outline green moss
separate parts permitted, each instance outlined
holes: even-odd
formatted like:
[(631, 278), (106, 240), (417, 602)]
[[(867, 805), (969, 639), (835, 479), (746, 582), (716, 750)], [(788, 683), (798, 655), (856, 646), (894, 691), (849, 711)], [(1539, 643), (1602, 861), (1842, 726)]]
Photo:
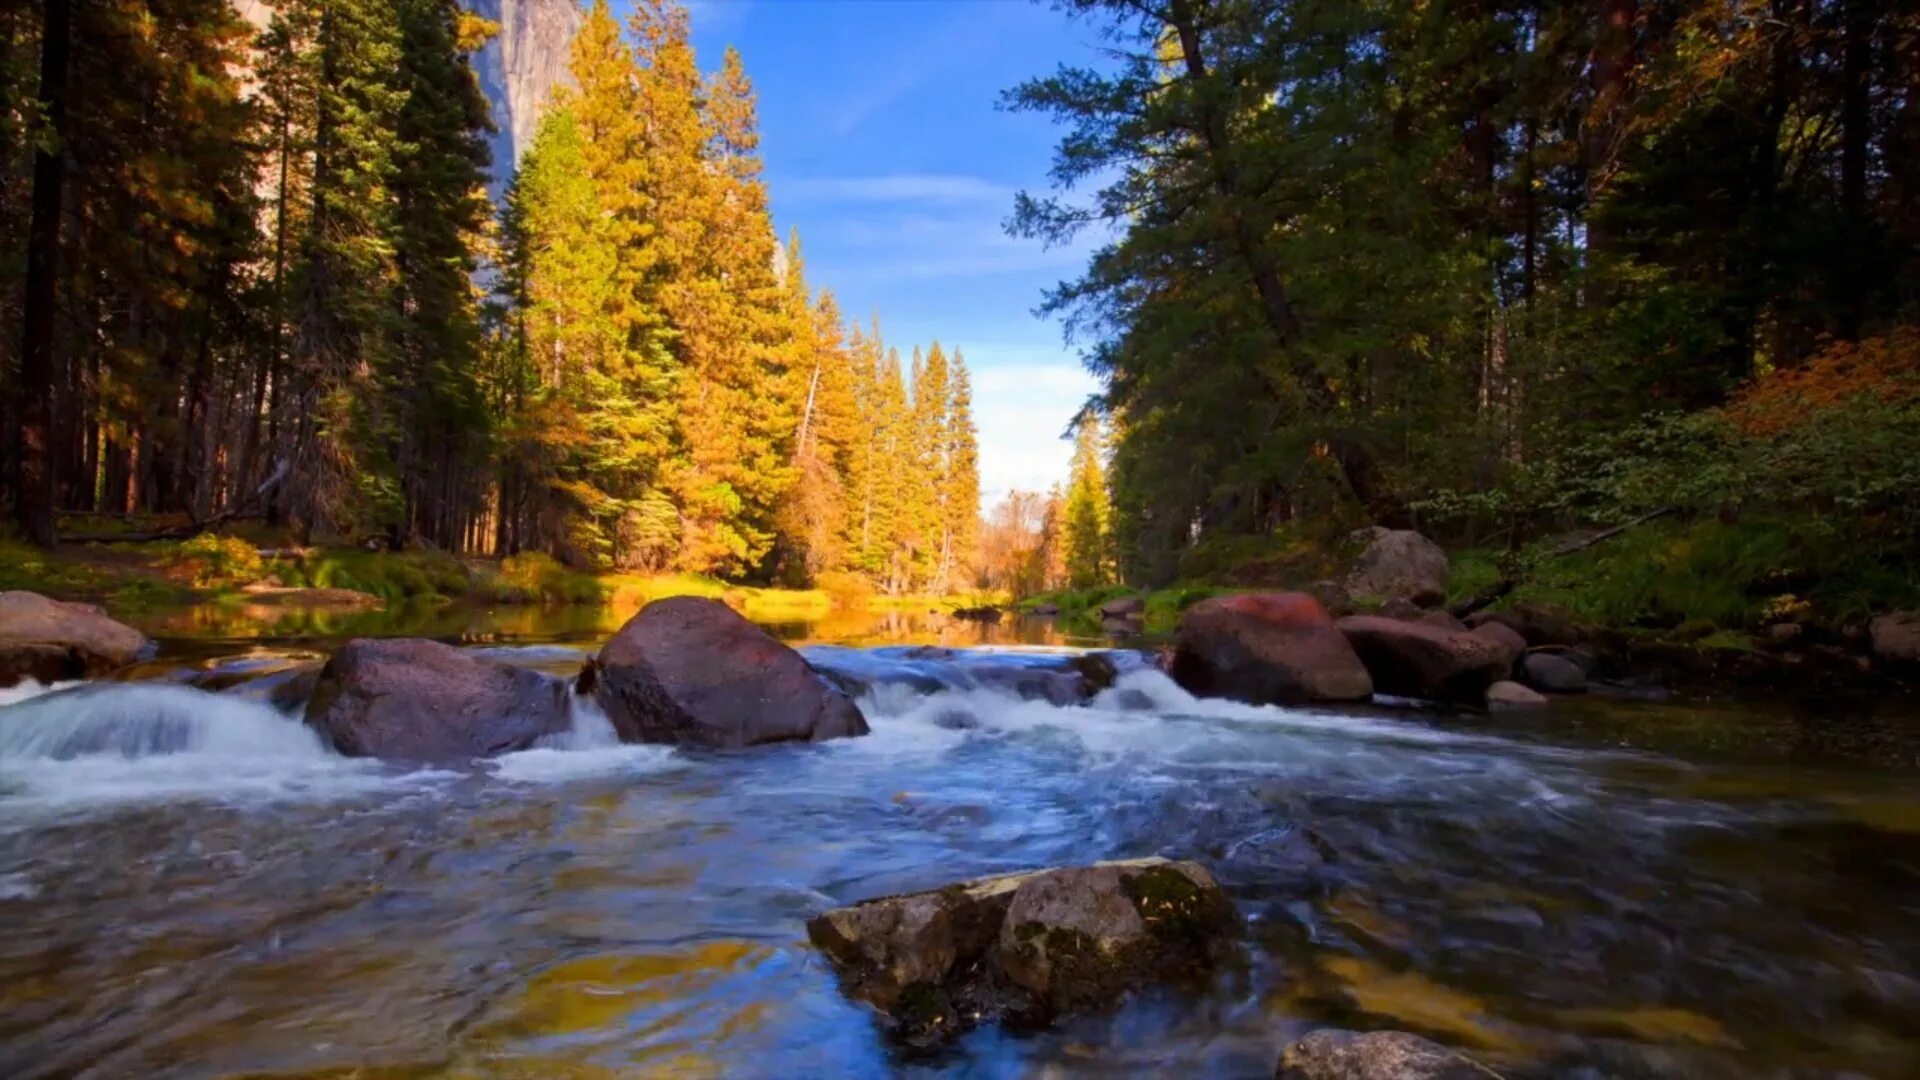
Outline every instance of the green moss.
[(946, 991), (935, 984), (923, 981), (910, 984), (902, 989), (896, 999), (890, 1015), (910, 1040), (919, 1041), (934, 1039), (959, 1026), (961, 1019)]
[(1154, 936), (1164, 941), (1196, 942), (1210, 938), (1218, 929), (1222, 915), (1219, 896), (1197, 884), (1185, 874), (1171, 867), (1157, 866), (1121, 876), (1121, 886)]

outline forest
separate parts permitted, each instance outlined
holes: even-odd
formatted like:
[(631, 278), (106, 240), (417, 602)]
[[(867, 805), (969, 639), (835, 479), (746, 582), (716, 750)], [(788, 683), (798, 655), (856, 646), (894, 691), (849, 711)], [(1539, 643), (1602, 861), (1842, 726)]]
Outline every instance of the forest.
[(768, 212), (752, 86), (735, 52), (703, 75), (689, 40), (688, 12), (670, 0), (642, 0), (624, 25), (598, 0), (571, 44), (570, 85), (552, 102), (497, 207), (487, 189), (511, 163), (489, 161), (491, 120), (470, 59), (498, 28), (449, 0), (277, 0), (259, 33), (225, 0), (47, 0), (0, 9), (0, 367), (6, 373), (4, 485), (22, 538), (46, 546), (134, 518), (169, 521), (176, 535), (248, 518), (281, 528), (297, 543), (370, 544), (462, 554), (547, 553), (578, 569), (666, 570), (794, 583), (850, 572), (891, 593), (970, 584), (979, 540), (978, 450), (966, 360), (936, 344), (902, 353), (807, 282), (797, 236), (781, 244)]
[[(1004, 106), (1053, 118), (1062, 130), (1047, 192), (1022, 195), (1010, 228), (1039, 242), (1060, 243), (1088, 230), (1106, 240), (1083, 272), (1045, 297), (1104, 386), (1082, 417), (1111, 444), (1107, 502), (1083, 510), (1101, 538), (1073, 583), (1257, 582), (1282, 571), (1291, 555), (1366, 524), (1412, 527), (1525, 574), (1561, 536), (1646, 521), (1622, 539), (1638, 561), (1610, 566), (1622, 620), (1737, 611), (1762, 600), (1857, 609), (1920, 596), (1920, 289), (1920, 14), (1887, 0), (1368, 0), (1070, 0), (1064, 6), (1103, 35), (1104, 61), (1031, 80), (1005, 93)], [(1727, 589), (1714, 603), (1681, 594), (1715, 580)]]

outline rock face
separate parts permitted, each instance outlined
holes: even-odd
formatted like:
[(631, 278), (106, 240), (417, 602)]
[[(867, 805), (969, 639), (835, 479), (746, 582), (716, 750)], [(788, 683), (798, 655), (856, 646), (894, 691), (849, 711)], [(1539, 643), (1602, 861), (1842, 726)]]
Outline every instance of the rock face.
[(1578, 664), (1564, 656), (1549, 652), (1532, 652), (1521, 661), (1520, 672), (1523, 681), (1536, 689), (1551, 693), (1582, 693), (1588, 688), (1587, 674)]
[(781, 741), (811, 741), (868, 734), (866, 719), (844, 692), (829, 683), (798, 654), (717, 600), (678, 596), (650, 603), (624, 625), (582, 676), (581, 690), (593, 693), (623, 741), (679, 744), (715, 748), (736, 748)]
[(1870, 626), (1870, 637), (1873, 651), (1877, 660), (1894, 667), (1920, 667), (1920, 612), (1898, 612), (1874, 618)]
[(1183, 616), (1169, 673), (1176, 682), (1191, 693), (1265, 704), (1322, 701), (1358, 701), (1370, 698), (1375, 687), (1366, 667), (1317, 599), (1302, 592), (1216, 597), (1192, 606)]
[(342, 754), (426, 762), (453, 762), (527, 749), (542, 737), (563, 732), (568, 726), (565, 682), (544, 674), (491, 661), (445, 644), (421, 639), (355, 639), (336, 652), (321, 670), (305, 711), (305, 721)]
[[(499, 24), (499, 31), (472, 60), (477, 79), (490, 105), (496, 132), (490, 139), (491, 161), (489, 190), (498, 202), (521, 156), (531, 144), (539, 121), (557, 86), (573, 84), (569, 66), (571, 41), (582, 20), (582, 6), (574, 0), (475, 0), (466, 6), (476, 14)], [(235, 0), (234, 8), (258, 30), (268, 27), (274, 6), (263, 0)]]
[(1441, 701), (1480, 703), (1491, 683), (1504, 679), (1512, 667), (1513, 655), (1501, 644), (1470, 632), (1451, 631), (1421, 623), (1405, 622), (1374, 616), (1351, 616), (1336, 623), (1373, 677), (1376, 687), (1383, 693)]
[(573, 0), (477, 0), (469, 6), (478, 14), (499, 23), (500, 29), (474, 59), (475, 73), (490, 104), (497, 133), (491, 138), (493, 191), (497, 199), (503, 192), (521, 155), (530, 147), (537, 127), (556, 87), (573, 83), (569, 68), (571, 41), (582, 20), (582, 8)]
[(141, 633), (105, 615), (101, 609), (93, 605), (56, 601), (30, 591), (0, 592), (0, 687), (11, 686), (26, 678), (47, 682), (96, 676), (133, 663), (151, 650), (153, 644)]
[(1354, 597), (1374, 596), (1385, 600), (1404, 599), (1422, 607), (1435, 606), (1445, 600), (1449, 561), (1443, 549), (1415, 531), (1375, 528), (1355, 533), (1352, 539), (1367, 544), (1344, 582), (1345, 592)]
[(1001, 876), (834, 909), (808, 921), (809, 938), (834, 962), (846, 994), (874, 1005), (887, 1017), (896, 1036), (917, 1044), (930, 1044), (997, 1017), (1037, 1023), (1064, 1013), (1106, 1007), (1131, 991), (1151, 984), (1189, 982), (1212, 971), (1227, 955), (1241, 924), (1237, 913), (1209, 872), (1197, 864), (1154, 858)]
[(1363, 1033), (1321, 1029), (1287, 1046), (1276, 1069), (1276, 1080), (1498, 1080), (1498, 1075), (1481, 1065), (1434, 1042), (1408, 1033), (1390, 1031)]

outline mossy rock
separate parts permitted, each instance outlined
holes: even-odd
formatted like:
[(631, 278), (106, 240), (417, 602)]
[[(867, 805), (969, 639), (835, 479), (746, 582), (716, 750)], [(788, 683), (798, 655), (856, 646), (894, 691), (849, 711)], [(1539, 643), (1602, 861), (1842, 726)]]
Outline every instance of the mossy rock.
[(1240, 928), (1239, 916), (1209, 872), (1196, 864), (1155, 858), (1000, 876), (835, 909), (808, 921), (809, 937), (833, 961), (845, 992), (880, 1009), (892, 1038), (910, 1045), (929, 1047), (978, 1023), (997, 1020), (1040, 1025), (1062, 1014), (1109, 1007), (1134, 989), (1173, 982), (1190, 982), (1211, 972), (1229, 953)]

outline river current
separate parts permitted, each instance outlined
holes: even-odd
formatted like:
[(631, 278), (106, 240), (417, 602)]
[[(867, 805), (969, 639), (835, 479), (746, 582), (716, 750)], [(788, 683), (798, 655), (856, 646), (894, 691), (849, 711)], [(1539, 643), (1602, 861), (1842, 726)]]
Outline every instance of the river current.
[[(1088, 706), (1063, 708), (978, 688), (932, 661), (920, 686), (886, 685), (862, 699), (871, 737), (728, 754), (617, 745), (605, 718), (579, 704), (565, 738), (468, 769), (414, 769), (338, 757), (265, 695), (286, 650), (232, 647), (240, 655), (192, 665), (239, 673), (222, 693), (154, 680), (0, 691), (0, 1076), (785, 1077), (1270, 1076), (1281, 1045), (1317, 1025), (1407, 1028), (1462, 1048), (1511, 1076), (1920, 1076), (1920, 797), (1911, 721), (1840, 706), (1810, 714), (1744, 707), (1704, 710), (1595, 698), (1520, 722), (1392, 709), (1279, 709), (1194, 700), (1150, 668), (1133, 670)], [(1153, 995), (1040, 1032), (982, 1029), (936, 1056), (901, 1056), (805, 941), (804, 920), (832, 905), (1001, 871), (1154, 853), (1210, 865), (1249, 921), (1241, 956), (1204, 994)], [(496, 657), (560, 672), (577, 665), (581, 644), (488, 645)], [(903, 652), (815, 646), (804, 650), (824, 667), (910, 663)]]

